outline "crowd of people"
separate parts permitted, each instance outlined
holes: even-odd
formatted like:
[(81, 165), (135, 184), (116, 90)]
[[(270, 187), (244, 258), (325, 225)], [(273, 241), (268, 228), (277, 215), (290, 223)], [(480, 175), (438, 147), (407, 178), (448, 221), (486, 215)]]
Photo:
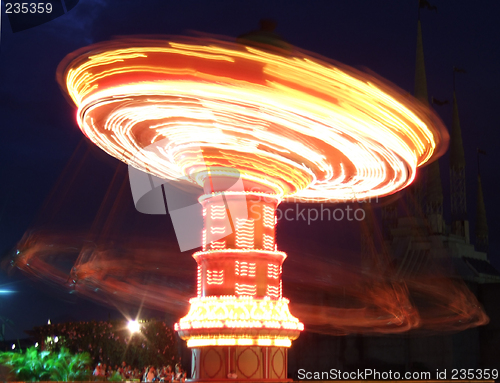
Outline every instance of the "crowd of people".
[(94, 370), (93, 374), (95, 381), (103, 381), (118, 377), (125, 381), (130, 381), (130, 380), (146, 382), (184, 382), (186, 378), (186, 374), (179, 363), (175, 365), (175, 370), (169, 365), (161, 367), (147, 366), (142, 369), (134, 368), (123, 361), (121, 366), (115, 365), (114, 368), (103, 363), (98, 363)]

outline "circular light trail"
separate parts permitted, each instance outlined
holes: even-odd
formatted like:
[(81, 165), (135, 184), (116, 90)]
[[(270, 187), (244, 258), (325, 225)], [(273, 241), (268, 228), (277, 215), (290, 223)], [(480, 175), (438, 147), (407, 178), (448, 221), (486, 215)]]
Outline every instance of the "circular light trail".
[[(176, 42), (131, 39), (95, 45), (68, 58), (59, 67), (59, 80), (78, 107), (77, 120), (81, 129), (94, 143), (113, 156), (162, 178), (175, 179), (187, 176), (201, 185), (205, 180), (192, 176), (207, 166), (216, 169), (237, 168), (243, 179), (264, 184), (281, 199), (296, 201), (340, 201), (388, 195), (404, 188), (415, 178), (417, 168), (442, 152), (447, 143), (447, 133), (437, 117), (417, 102), (372, 76), (335, 63), (328, 62), (298, 51), (292, 56), (284, 56), (225, 42), (203, 39)], [(153, 152), (144, 149), (161, 140), (162, 146)]]

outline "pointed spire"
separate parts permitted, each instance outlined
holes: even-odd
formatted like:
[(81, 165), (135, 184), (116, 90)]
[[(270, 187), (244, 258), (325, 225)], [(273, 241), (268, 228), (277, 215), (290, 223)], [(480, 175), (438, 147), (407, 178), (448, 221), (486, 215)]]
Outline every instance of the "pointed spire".
[[(421, 24), (420, 20), (418, 20), (417, 27), (417, 37), (416, 58), (415, 77), (414, 96), (425, 105), (428, 106), (428, 98), (423, 47)], [(421, 168), (415, 180), (409, 187), (406, 194), (406, 200), (410, 210), (408, 212), (410, 216), (421, 216), (422, 212), (422, 205), (423, 173)]]
[(487, 223), (485, 206), (484, 202), (482, 186), (481, 180), (481, 176), (479, 174), (478, 177), (477, 204), (476, 211), (476, 228), (475, 232), (476, 236), (476, 250), (487, 252), (488, 248), (488, 227)]
[(421, 23), (418, 19), (417, 36), (416, 58), (415, 79), (414, 96), (420, 101), (426, 105), (428, 105), (428, 101), (427, 82), (426, 77), (424, 56)]
[(237, 42), (246, 45), (253, 46), (257, 48), (268, 50), (272, 51), (274, 53), (289, 54), (292, 49), (291, 45), (282, 38), (282, 37), (275, 33), (275, 29), (278, 23), (271, 19), (261, 19), (259, 23), (260, 27), (259, 29), (241, 35), (237, 38)]
[[(443, 208), (443, 198), (439, 162), (436, 160), (425, 169), (421, 169), (419, 172), (426, 171), (426, 179), (425, 212), (427, 217), (431, 218), (430, 226), (433, 233), (441, 233), (443, 228), (442, 222), (442, 218), (436, 216), (442, 216)], [(428, 96), (426, 75), (421, 24), (420, 20), (418, 20), (417, 29), (416, 61), (415, 72), (415, 79), (414, 96), (428, 107)]]
[(436, 160), (427, 167), (427, 182), (426, 205), (426, 214), (443, 214), (443, 195), (441, 179), (440, 171), (439, 160)]
[[(450, 176), (451, 208), (452, 220), (453, 222), (464, 221), (467, 219), (466, 198), (465, 175), (465, 158), (458, 111), (457, 101), (455, 91), (453, 97), (453, 113), (450, 148)], [(463, 230), (461, 229), (455, 233), (461, 235)]]
[(457, 103), (456, 94), (454, 91), (453, 96), (453, 114), (451, 135), (450, 146), (450, 166), (459, 168), (460, 167), (465, 167), (465, 159), (463, 145), (460, 123)]

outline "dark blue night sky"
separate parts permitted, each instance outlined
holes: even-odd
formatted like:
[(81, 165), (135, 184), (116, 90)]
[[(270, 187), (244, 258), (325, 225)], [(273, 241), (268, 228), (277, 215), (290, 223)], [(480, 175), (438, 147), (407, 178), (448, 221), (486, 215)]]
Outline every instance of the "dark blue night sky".
[[(57, 65), (67, 54), (89, 44), (111, 39), (115, 36), (152, 34), (181, 35), (198, 31), (233, 37), (257, 28), (259, 19), (271, 18), (277, 21), (277, 33), (294, 45), (357, 68), (367, 68), (412, 94), (414, 81), (418, 2), (395, 0), (346, 1), (328, 0), (197, 0), (81, 0), (74, 9), (47, 24), (12, 34), (3, 1), (0, 48), (0, 247), (2, 257), (7, 255), (28, 229), (35, 227), (40, 217), (48, 215), (41, 207), (82, 138), (74, 116), (74, 107), (67, 101), (55, 79)], [(497, 116), (500, 84), (500, 28), (498, 22), (500, 3), (493, 1), (434, 1), (438, 11), (421, 10), (421, 18), (429, 97), (452, 100), (452, 66), (464, 68), (468, 73), (457, 75), (456, 88), (467, 167), (467, 203), (473, 241), (477, 182), (476, 148), (488, 152), (480, 163), (489, 228), (491, 262), (498, 267), (500, 263), (500, 224), (496, 218), (500, 213), (500, 206), (497, 200), (500, 128)], [(7, 327), (6, 338), (24, 337), (23, 331), (46, 323), (47, 319), (65, 316), (83, 320), (102, 319), (117, 315), (114, 311), (30, 280), (18, 273), (9, 277), (3, 269), (0, 273), (0, 289), (15, 290), (13, 294), (0, 296), (0, 315), (11, 319), (15, 324)], [(94, 192), (73, 191), (73, 196), (66, 196), (62, 209), (69, 204), (81, 204), (81, 214), (74, 214), (68, 222), (80, 227), (90, 224), (118, 162), (96, 151), (91, 151), (93, 166), (86, 179), (91, 179)], [(441, 160), (445, 209), (449, 221), (448, 153)], [(317, 223), (310, 227), (294, 226), (298, 232), (327, 233), (333, 223)], [(349, 241), (358, 243), (359, 233), (353, 228), (347, 228), (340, 247), (349, 248)], [(451, 128), (451, 102), (448, 106), (436, 107), (446, 126)], [(280, 237), (280, 244), (286, 251), (286, 238)], [(74, 184), (86, 183), (79, 179)]]

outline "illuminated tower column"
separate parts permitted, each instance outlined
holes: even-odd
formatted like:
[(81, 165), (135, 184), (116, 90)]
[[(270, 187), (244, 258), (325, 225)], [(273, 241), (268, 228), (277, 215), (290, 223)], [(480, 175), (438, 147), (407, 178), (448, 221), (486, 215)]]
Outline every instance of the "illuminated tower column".
[[(232, 374), (236, 374), (238, 379), (287, 380), (287, 349), (303, 328), (303, 324), (291, 315), (288, 309), (288, 301), (282, 297), (281, 270), (286, 254), (276, 250), (275, 238), (276, 210), (279, 200), (271, 194), (248, 192), (228, 194), (212, 193), (201, 197), (204, 219), (203, 250), (192, 255), (198, 263), (197, 297), (190, 300), (191, 307), (189, 313), (176, 324), (176, 329), (192, 350), (192, 380), (216, 380), (225, 379)], [(235, 210), (230, 208), (236, 203), (242, 205), (242, 196), (244, 209)]]

